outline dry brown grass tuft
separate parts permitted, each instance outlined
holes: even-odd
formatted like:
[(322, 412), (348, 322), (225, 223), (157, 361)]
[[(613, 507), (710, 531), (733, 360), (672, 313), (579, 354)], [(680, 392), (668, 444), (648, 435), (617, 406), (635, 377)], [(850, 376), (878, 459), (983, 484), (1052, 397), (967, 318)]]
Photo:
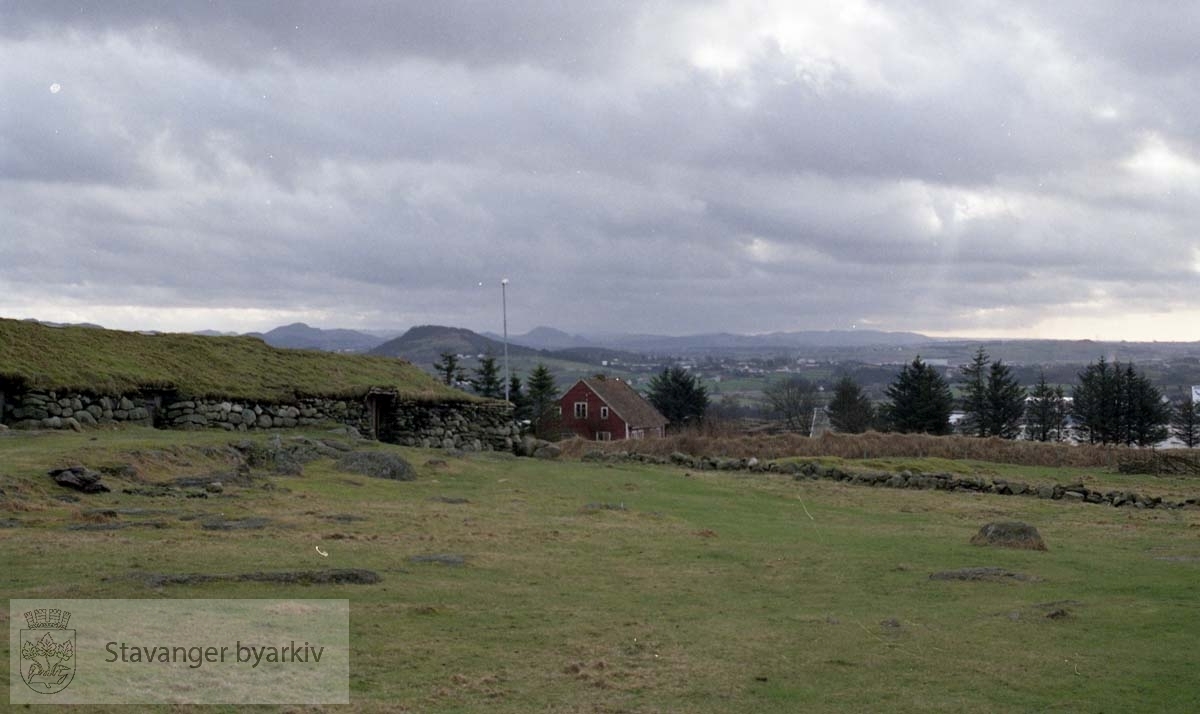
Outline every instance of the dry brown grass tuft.
[(560, 443), (565, 457), (578, 458), (591, 451), (632, 451), (643, 454), (665, 456), (675, 452), (696, 456), (773, 459), (792, 457), (835, 457), (851, 459), (892, 458), (938, 458), (982, 461), (1030, 466), (1112, 468), (1131, 450), (1124, 447), (1077, 445), (956, 436), (939, 436), (869, 432), (862, 434), (827, 433), (815, 439), (793, 434), (762, 436), (709, 435), (701, 432), (690, 432), (657, 439), (605, 443), (574, 439)]

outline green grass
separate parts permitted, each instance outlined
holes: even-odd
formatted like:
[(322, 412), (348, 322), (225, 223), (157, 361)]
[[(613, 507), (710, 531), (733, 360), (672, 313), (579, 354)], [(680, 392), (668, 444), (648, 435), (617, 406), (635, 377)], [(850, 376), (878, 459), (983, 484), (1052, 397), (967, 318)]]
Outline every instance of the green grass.
[(393, 388), (410, 398), (464, 401), (473, 397), (446, 387), (408, 362), (391, 358), (272, 348), (254, 337), (209, 337), (181, 334), (144, 335), (137, 333), (76, 327), (53, 328), (30, 322), (0, 319), (0, 385), (5, 379), (39, 389), (77, 391), (100, 394), (124, 394), (146, 389), (173, 389), (186, 396), (289, 402), (301, 396), (360, 397), (373, 387)]
[[(328, 459), (311, 463), (301, 477), (270, 477), (276, 489), (232, 488), (221, 498), (186, 502), (108, 494), (65, 505), (44, 470), (70, 460), (92, 465), (135, 462), (148, 480), (222, 467), (206, 448), (227, 443), (228, 435), (130, 430), (97, 434), (10, 435), (0, 439), (0, 500), (24, 527), (1, 530), (0, 567), (7, 597), (221, 598), (348, 597), (351, 601), (351, 711), (494, 712), (839, 712), (846, 711), (955, 712), (1196, 711), (1200, 694), (1191, 684), (1200, 668), (1200, 512), (1108, 508), (1016, 497), (866, 488), (766, 474), (695, 472), (663, 467), (542, 461), (487, 454), (464, 457), (377, 445), (404, 455), (418, 468), (416, 482), (391, 482), (338, 473)], [(127, 575), (137, 572), (230, 572), (321, 567), (371, 567), (385, 578), (377, 586), (297, 587), (252, 583), (147, 588)], [(64, 531), (83, 509), (101, 506), (267, 516), (274, 524), (264, 531), (210, 532), (173, 517), (165, 530)], [(967, 544), (983, 522), (1015, 518), (1036, 525), (1048, 543), (1048, 552), (985, 549)], [(1040, 577), (1038, 582), (945, 582), (928, 580), (935, 571), (988, 564)], [(409, 563), (412, 554), (462, 553), (468, 565), (458, 568)], [(321, 515), (360, 514), (365, 520), (339, 524)], [(1069, 481), (1077, 474), (1048, 470), (1046, 480)], [(465, 505), (429, 500), (439, 495), (469, 498)], [(1060, 620), (1044, 616), (1058, 607), (1070, 613)], [(327, 561), (314, 554), (315, 543), (331, 553)], [(964, 469), (1011, 468), (973, 463)]]

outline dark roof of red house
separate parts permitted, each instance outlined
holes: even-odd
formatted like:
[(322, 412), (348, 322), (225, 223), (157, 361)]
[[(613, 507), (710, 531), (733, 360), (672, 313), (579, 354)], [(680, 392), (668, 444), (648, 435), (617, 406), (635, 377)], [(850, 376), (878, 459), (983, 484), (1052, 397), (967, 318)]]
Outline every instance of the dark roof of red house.
[(603, 400), (619, 416), (632, 428), (653, 428), (665, 426), (669, 421), (659, 413), (655, 407), (637, 392), (627, 383), (619, 379), (598, 377), (580, 380), (585, 384)]

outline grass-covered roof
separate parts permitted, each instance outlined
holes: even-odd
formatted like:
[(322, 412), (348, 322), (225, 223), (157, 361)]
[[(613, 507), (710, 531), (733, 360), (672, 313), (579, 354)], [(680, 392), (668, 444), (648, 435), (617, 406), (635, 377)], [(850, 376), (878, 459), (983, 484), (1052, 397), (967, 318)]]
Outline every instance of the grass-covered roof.
[(151, 389), (172, 389), (184, 396), (284, 402), (307, 396), (347, 398), (364, 396), (371, 388), (395, 389), (402, 397), (432, 401), (472, 401), (474, 397), (445, 386), (410, 363), (394, 358), (273, 348), (255, 337), (211, 337), (183, 334), (147, 334), (82, 327), (51, 327), (33, 322), (0, 318), (0, 379), (30, 388), (108, 394), (119, 394)]

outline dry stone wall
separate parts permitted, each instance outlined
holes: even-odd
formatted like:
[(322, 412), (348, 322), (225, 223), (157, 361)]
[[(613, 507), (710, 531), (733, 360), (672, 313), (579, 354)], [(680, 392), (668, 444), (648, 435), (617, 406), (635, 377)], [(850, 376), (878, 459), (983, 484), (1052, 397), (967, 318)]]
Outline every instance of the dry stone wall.
[(181, 399), (169, 393), (150, 393), (113, 396), (36, 390), (16, 392), (0, 389), (0, 425), (23, 429), (80, 429), (104, 424), (129, 423), (173, 429), (218, 429), (241, 432), (268, 429), (284, 429), (334, 423), (353, 427), (364, 435), (372, 435), (384, 442), (429, 448), (458, 449), (466, 451), (512, 450), (521, 433), (513, 421), (511, 407), (507, 403), (429, 403), (403, 400), (390, 393), (373, 393), (365, 399), (302, 398), (295, 405), (208, 399)]
[(219, 428), (229, 431), (246, 431), (254, 429), (291, 428), (335, 422), (352, 426), (364, 433), (370, 432), (370, 424), (364, 404), (358, 401), (311, 398), (300, 400), (296, 405), (209, 400), (175, 400), (164, 405), (159, 425), (171, 428)]
[(123, 396), (98, 396), (75, 393), (62, 393), (51, 391), (29, 391), (18, 394), (8, 394), (0, 400), (1, 408), (0, 422), (13, 427), (28, 429), (47, 429), (78, 428), (104, 423), (121, 422), (151, 424), (156, 403), (156, 399), (147, 399), (141, 395)]
[(520, 429), (513, 421), (511, 407), (505, 403), (420, 403), (405, 401), (398, 401), (386, 408), (379, 436), (381, 440), (402, 445), (429, 448), (458, 449), (466, 451), (486, 451), (501, 450), (511, 452), (520, 437)]

